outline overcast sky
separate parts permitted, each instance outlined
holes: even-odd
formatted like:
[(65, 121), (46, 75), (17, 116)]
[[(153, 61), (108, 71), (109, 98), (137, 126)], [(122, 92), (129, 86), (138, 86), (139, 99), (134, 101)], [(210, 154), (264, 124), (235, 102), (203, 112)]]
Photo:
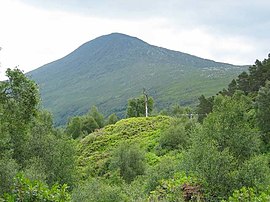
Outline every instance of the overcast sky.
[(99, 36), (117, 32), (135, 36), (151, 44), (195, 55), (201, 57), (234, 64), (253, 64), (256, 59), (265, 59), (270, 51), (270, 0), (264, 0), (139, 0), (0, 0), (0, 45), (1, 49), (0, 54), (0, 78), (3, 78), (5, 68), (18, 66), (26, 72), (63, 57), (84, 43)]

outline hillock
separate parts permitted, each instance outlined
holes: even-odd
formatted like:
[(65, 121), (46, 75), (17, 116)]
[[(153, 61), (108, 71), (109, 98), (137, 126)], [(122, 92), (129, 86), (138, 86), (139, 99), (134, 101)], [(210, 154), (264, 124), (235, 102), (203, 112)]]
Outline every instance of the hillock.
[(112, 152), (117, 146), (126, 141), (139, 144), (143, 150), (147, 151), (146, 156), (152, 156), (152, 161), (154, 156), (153, 150), (158, 144), (158, 140), (160, 136), (161, 131), (167, 128), (172, 120), (172, 118), (167, 116), (159, 116), (155, 117), (142, 117), (123, 119), (119, 121), (115, 124), (109, 125), (90, 134), (80, 141), (78, 149), (79, 156), (79, 166), (82, 171), (84, 175), (100, 175), (106, 168), (108, 161), (111, 156)]

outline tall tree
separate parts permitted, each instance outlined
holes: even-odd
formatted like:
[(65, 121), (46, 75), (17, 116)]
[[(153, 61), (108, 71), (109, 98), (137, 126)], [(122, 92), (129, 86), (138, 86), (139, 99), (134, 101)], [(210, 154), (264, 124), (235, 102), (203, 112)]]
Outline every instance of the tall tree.
[(97, 123), (99, 128), (102, 128), (104, 125), (104, 116), (99, 112), (97, 107), (96, 106), (92, 106), (88, 114), (88, 116), (94, 117), (93, 118), (96, 122)]
[(26, 77), (25, 77), (24, 73), (17, 68), (13, 70), (9, 69), (6, 72), (8, 79), (7, 81), (0, 82), (0, 108), (1, 114), (0, 118), (1, 124), (1, 131), (5, 131), (5, 139), (9, 139), (9, 149), (12, 150), (12, 156), (18, 163), (22, 163), (24, 160), (24, 149), (27, 139), (27, 131), (29, 130), (30, 124), (33, 119), (36, 115), (38, 108), (39, 101), (40, 101), (38, 88), (34, 82)]
[(214, 97), (214, 96), (207, 98), (203, 95), (202, 95), (198, 98), (199, 100), (199, 104), (197, 106), (197, 111), (199, 115), (198, 121), (200, 122), (204, 121), (203, 120), (208, 114), (212, 112)]
[(256, 115), (259, 128), (260, 128), (263, 133), (263, 137), (262, 137), (265, 144), (270, 146), (269, 143), (270, 145), (270, 81), (267, 81), (265, 87), (263, 87), (259, 90), (258, 95), (256, 98)]
[[(130, 99), (128, 100), (127, 115), (127, 117), (137, 117), (146, 116), (145, 105), (145, 97), (143, 96), (139, 96), (141, 97)], [(154, 101), (152, 97), (149, 97), (148, 100), (148, 111), (149, 115), (151, 113), (153, 109)]]

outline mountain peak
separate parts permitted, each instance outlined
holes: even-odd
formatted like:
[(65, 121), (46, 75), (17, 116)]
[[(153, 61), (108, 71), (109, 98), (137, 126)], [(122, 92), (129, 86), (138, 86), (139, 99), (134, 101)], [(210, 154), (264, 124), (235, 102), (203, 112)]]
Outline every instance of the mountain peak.
[(89, 106), (94, 105), (98, 106), (103, 113), (107, 115), (114, 113), (124, 117), (126, 103), (129, 98), (137, 96), (143, 88), (149, 89), (149, 94), (154, 97), (159, 108), (165, 107), (172, 103), (181, 102), (181, 104), (193, 103), (200, 94), (210, 95), (215, 93), (220, 89), (224, 88), (227, 83), (239, 73), (241, 69), (229, 64), (219, 63), (180, 52), (174, 51), (151, 45), (135, 37), (120, 33), (112, 33), (107, 35), (101, 36), (84, 44), (66, 56), (29, 73), (41, 87), (41, 93), (44, 106), (53, 112), (56, 119), (56, 124), (61, 124), (65, 123), (68, 117), (84, 113), (89, 109)]
[(147, 43), (143, 41), (142, 40), (135, 37), (120, 33), (115, 32), (110, 34), (101, 36), (96, 38), (96, 39), (90, 41), (87, 43), (93, 43), (95, 42), (99, 44), (100, 45), (104, 45), (104, 43), (109, 43), (109, 45), (115, 45), (120, 46), (125, 44), (136, 45), (146, 45)]

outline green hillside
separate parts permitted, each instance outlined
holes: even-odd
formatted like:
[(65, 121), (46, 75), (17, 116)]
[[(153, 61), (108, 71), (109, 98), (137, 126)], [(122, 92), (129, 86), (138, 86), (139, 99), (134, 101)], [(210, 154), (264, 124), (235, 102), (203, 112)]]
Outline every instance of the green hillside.
[[(79, 147), (79, 152), (80, 156), (79, 161), (79, 165), (83, 172), (83, 173), (88, 172), (92, 174), (92, 176), (94, 172), (97, 175), (101, 173), (108, 162), (108, 160), (111, 155), (113, 150), (118, 146), (125, 141), (129, 141), (133, 143), (138, 143), (144, 150), (149, 151), (148, 156), (153, 159), (153, 155), (157, 157), (153, 152), (154, 148), (158, 145), (158, 139), (159, 139), (161, 130), (167, 128), (172, 120), (172, 117), (162, 116), (157, 117), (143, 117), (135, 118), (123, 119), (113, 125), (109, 125), (87, 136), (80, 142)], [(88, 164), (91, 168), (87, 167)]]
[(57, 125), (66, 123), (68, 117), (85, 113), (92, 105), (96, 105), (104, 115), (108, 115), (114, 112), (119, 116), (124, 116), (126, 108), (127, 100), (132, 97), (136, 97), (141, 94), (143, 88), (146, 88), (149, 93), (156, 101), (156, 107), (160, 109), (168, 106), (173, 103), (178, 103), (182, 105), (191, 105), (197, 102), (197, 97), (202, 94), (206, 95), (212, 95), (226, 87), (229, 82), (241, 72), (245, 68), (204, 59), (187, 54), (151, 45), (137, 38), (117, 33), (102, 36), (86, 43), (68, 55), (58, 60), (43, 66), (29, 73), (34, 80), (39, 84), (44, 107), (53, 112), (55, 119)]

